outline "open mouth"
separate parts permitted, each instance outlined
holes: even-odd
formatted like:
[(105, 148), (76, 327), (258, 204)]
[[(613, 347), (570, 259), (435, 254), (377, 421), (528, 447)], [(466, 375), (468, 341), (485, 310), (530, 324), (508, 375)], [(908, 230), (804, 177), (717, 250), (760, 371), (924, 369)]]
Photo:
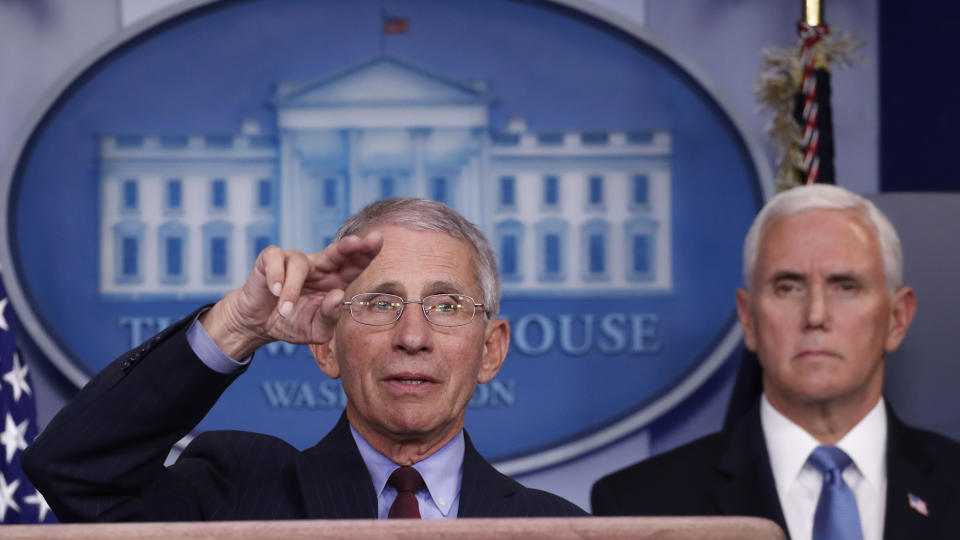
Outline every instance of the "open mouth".
[(419, 373), (411, 373), (401, 373), (390, 376), (386, 378), (386, 381), (395, 384), (405, 387), (423, 387), (437, 381), (426, 375)]

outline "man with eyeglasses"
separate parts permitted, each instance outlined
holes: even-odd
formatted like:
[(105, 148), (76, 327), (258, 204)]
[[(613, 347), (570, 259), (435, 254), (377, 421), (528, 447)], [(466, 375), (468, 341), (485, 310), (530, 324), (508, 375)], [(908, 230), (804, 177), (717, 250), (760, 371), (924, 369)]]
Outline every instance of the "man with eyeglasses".
[[(508, 353), (509, 323), (499, 318), (499, 282), (494, 255), (480, 230), (446, 205), (423, 199), (398, 198), (375, 202), (344, 222), (331, 245), (315, 255), (270, 246), (260, 254), (246, 283), (207, 310), (187, 317), (110, 364), (65, 407), (23, 455), (25, 469), (61, 521), (130, 521), (414, 517), (430, 518), (582, 515), (580, 508), (555, 495), (524, 487), (498, 472), (478, 454), (463, 429), (465, 410), (477, 384), (493, 379)], [(172, 467), (162, 466), (170, 447), (198, 423), (230, 383), (246, 369), (256, 349), (275, 340), (308, 344), (320, 369), (331, 378), (341, 378), (348, 405), (337, 426), (315, 446), (302, 452), (277, 438), (246, 432), (206, 432), (196, 437)]]

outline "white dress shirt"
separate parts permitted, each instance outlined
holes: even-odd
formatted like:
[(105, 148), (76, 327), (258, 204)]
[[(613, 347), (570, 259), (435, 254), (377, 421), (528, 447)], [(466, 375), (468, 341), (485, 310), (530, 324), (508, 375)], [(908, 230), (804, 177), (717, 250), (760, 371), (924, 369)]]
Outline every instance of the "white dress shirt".
[[(773, 408), (764, 393), (761, 400), (761, 423), (777, 491), (790, 537), (794, 540), (811, 540), (815, 513), (823, 481), (822, 473), (806, 462), (810, 453), (821, 444), (811, 435)], [(875, 407), (835, 445), (851, 456), (852, 464), (845, 469), (842, 477), (856, 497), (864, 540), (882, 540), (883, 534), (887, 485), (886, 462), (887, 417), (882, 396)]]

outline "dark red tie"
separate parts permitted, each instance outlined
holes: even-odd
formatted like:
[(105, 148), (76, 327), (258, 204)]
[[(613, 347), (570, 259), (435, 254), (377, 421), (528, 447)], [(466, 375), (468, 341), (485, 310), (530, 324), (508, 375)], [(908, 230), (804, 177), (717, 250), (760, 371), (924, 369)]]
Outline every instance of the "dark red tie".
[(425, 484), (420, 474), (415, 468), (408, 466), (401, 466), (394, 470), (388, 480), (388, 484), (397, 490), (397, 496), (390, 509), (388, 515), (388, 519), (401, 518), (407, 518), (420, 519), (419, 505), (416, 496), (416, 492), (424, 488)]

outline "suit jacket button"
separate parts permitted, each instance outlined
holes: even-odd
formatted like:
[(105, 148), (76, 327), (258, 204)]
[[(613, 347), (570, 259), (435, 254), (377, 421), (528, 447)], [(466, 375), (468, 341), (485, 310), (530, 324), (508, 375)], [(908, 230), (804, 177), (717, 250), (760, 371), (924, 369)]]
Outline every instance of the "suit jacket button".
[(128, 358), (121, 363), (121, 369), (124, 370), (128, 370), (132, 365), (132, 363)]

